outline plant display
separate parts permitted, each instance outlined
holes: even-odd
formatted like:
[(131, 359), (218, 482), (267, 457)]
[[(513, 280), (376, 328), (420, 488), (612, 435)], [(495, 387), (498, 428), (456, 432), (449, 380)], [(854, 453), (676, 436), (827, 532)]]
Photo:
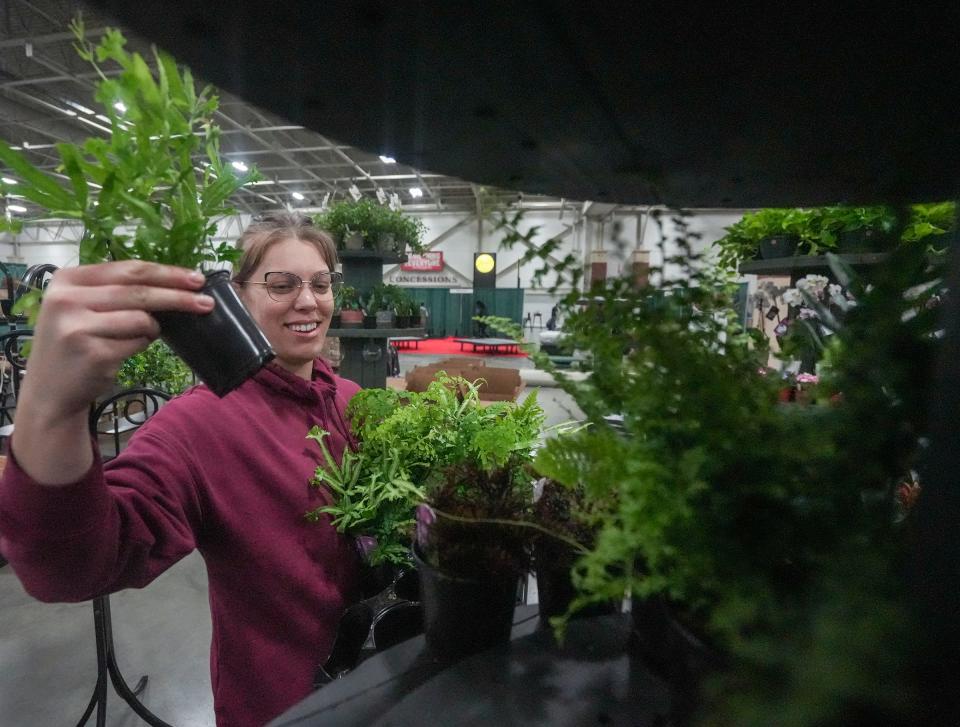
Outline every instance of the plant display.
[(422, 251), (422, 238), (425, 231), (425, 225), (421, 220), (405, 215), (401, 212), (379, 204), (371, 199), (364, 198), (357, 201), (345, 200), (332, 206), (329, 211), (318, 214), (315, 218), (315, 224), (331, 233), (337, 241), (338, 246), (341, 250), (346, 240), (353, 234), (359, 234), (364, 239), (364, 248), (374, 250), (387, 250), (402, 254), (407, 245), (415, 252)]
[[(58, 170), (69, 179), (64, 186), (56, 175), (38, 169), (5, 142), (0, 140), (0, 160), (17, 179), (16, 190), (51, 216), (76, 220), (84, 226), (79, 250), (81, 264), (133, 258), (194, 268), (208, 261), (232, 260), (239, 253), (226, 243), (215, 245), (211, 238), (216, 231), (215, 218), (235, 212), (227, 203), (231, 195), (258, 175), (254, 172), (236, 178), (230, 165), (222, 162), (219, 153), (219, 129), (212, 121), (219, 102), (208, 87), (197, 93), (189, 69), (180, 70), (170, 56), (155, 50), (156, 77), (140, 54), (127, 52), (123, 35), (109, 28), (95, 47), (85, 39), (83, 23), (75, 21), (72, 27), (80, 56), (90, 62), (98, 76), (95, 98), (110, 121), (110, 138), (90, 138), (80, 145), (60, 143), (55, 146), (62, 162)], [(103, 66), (107, 61), (118, 65), (119, 74)]]
[[(764, 209), (745, 214), (740, 220), (725, 229), (727, 234), (714, 243), (718, 251), (718, 261), (721, 266), (734, 269), (738, 263), (755, 257), (763, 239), (783, 235), (796, 236), (800, 241), (799, 253), (813, 255), (841, 251), (844, 237), (853, 233), (868, 231), (876, 234), (879, 244), (889, 245), (897, 220), (897, 209), (887, 206), (860, 207), (837, 205), (807, 209)], [(914, 204), (909, 207), (909, 217), (899, 230), (899, 240), (903, 242), (916, 242), (941, 235), (954, 229), (955, 207), (954, 201), (929, 204)]]
[[(804, 305), (834, 329), (825, 349), (816, 406), (785, 406), (778, 402), (779, 379), (765, 373), (765, 338), (740, 328), (722, 277), (695, 264), (678, 218), (680, 256), (668, 262), (685, 266), (684, 275), (651, 288), (635, 289), (629, 281), (611, 280), (590, 289), (590, 304), (580, 309), (570, 297), (565, 327), (579, 349), (591, 352), (595, 373), (586, 381), (570, 381), (544, 357), (536, 357), (572, 396), (594, 425), (559, 441), (549, 439), (535, 461), (536, 470), (569, 487), (583, 487), (598, 532), (595, 545), (576, 563), (572, 575), (580, 593), (574, 609), (631, 592), (634, 599), (663, 598), (676, 618), (724, 656), (727, 666), (705, 683), (702, 724), (906, 724), (918, 711), (913, 667), (923, 661), (924, 625), (912, 618), (902, 570), (910, 557), (913, 503), (924, 496), (912, 473), (921, 469), (929, 425), (931, 371), (939, 348), (937, 309), (943, 290), (941, 273), (922, 245), (900, 245), (863, 280), (836, 264), (837, 283), (857, 301), (839, 319), (813, 291), (800, 292)], [(616, 429), (604, 418), (612, 413), (623, 417)]]
[(155, 340), (143, 351), (127, 359), (121, 366), (117, 375), (117, 383), (123, 388), (154, 388), (175, 395), (185, 390), (192, 382), (192, 372), (185, 362), (176, 355), (163, 340)]
[[(347, 411), (360, 446), (356, 452), (346, 451), (338, 467), (323, 444), (324, 432), (314, 431), (310, 435), (324, 450), (324, 464), (318, 468), (313, 484), (331, 486), (336, 502), (307, 514), (312, 519), (327, 514), (342, 533), (375, 536), (377, 543), (370, 562), (407, 563), (415, 525), (414, 510), (420, 503), (443, 502), (433, 510), (439, 519), (463, 516), (446, 510), (460, 496), (473, 503), (471, 517), (481, 517), (478, 504), (498, 486), (522, 493), (525, 506), (530, 504), (532, 475), (524, 468), (532, 459), (532, 452), (541, 435), (544, 414), (532, 393), (523, 403), (499, 402), (481, 407), (476, 384), (441, 374), (423, 393), (376, 389), (362, 390), (351, 401)], [(513, 513), (513, 519), (521, 519), (528, 510)], [(480, 478), (473, 482), (468, 472)], [(492, 501), (487, 507), (499, 507)]]

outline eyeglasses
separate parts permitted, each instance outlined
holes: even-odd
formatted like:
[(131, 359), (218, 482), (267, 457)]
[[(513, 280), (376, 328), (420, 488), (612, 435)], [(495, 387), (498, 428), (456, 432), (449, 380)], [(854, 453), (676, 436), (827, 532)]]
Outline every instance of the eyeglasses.
[[(287, 302), (298, 297), (305, 281), (295, 274), (287, 272), (276, 272), (265, 272), (264, 282), (244, 281), (248, 284), (265, 286), (268, 296), (278, 302)], [(323, 298), (337, 291), (342, 283), (342, 274), (338, 272), (318, 272), (309, 279), (310, 288), (316, 297)]]

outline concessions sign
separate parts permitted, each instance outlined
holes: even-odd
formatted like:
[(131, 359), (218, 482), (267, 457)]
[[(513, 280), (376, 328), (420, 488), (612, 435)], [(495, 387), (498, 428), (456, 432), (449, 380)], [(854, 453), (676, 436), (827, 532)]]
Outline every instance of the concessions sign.
[(407, 272), (439, 272), (444, 270), (443, 251), (428, 251), (420, 254), (409, 253), (407, 262), (401, 264), (401, 270)]

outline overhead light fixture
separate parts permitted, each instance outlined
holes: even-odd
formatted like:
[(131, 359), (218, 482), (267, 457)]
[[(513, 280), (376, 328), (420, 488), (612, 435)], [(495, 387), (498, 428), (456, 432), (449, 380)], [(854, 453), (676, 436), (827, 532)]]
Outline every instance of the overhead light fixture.
[(71, 109), (67, 109), (61, 108), (57, 110), (61, 111), (60, 112), (72, 117), (76, 117), (77, 116), (77, 112)]
[(412, 187), (408, 189), (411, 197), (416, 198), (421, 198), (423, 195), (422, 189), (418, 187)]
[(296, 191), (292, 193), (292, 197), (296, 200), (301, 201), (305, 199), (304, 195), (301, 193)]
[(64, 103), (76, 110), (88, 115), (94, 115), (95, 111), (74, 101), (68, 99), (64, 99)]
[(13, 212), (21, 213), (25, 213), (28, 211), (27, 208), (20, 205), (12, 204), (7, 204), (7, 210)]
[(116, 110), (121, 113), (125, 113), (127, 111), (127, 107), (125, 105), (122, 101), (116, 101), (113, 105)]
[(384, 155), (380, 155), (379, 158), (383, 163), (388, 164), (395, 164), (396, 162), (397, 161), (393, 158), (389, 156)]
[(235, 161), (230, 164), (238, 171), (243, 172), (248, 171), (248, 167), (244, 162), (240, 161)]
[(5, 184), (9, 185), (13, 185), (17, 183), (17, 180), (7, 177), (2, 177), (0, 180), (1, 181)]
[(382, 188), (378, 187), (376, 189), (376, 196), (381, 205), (387, 203), (387, 194)]
[(356, 184), (351, 184), (349, 188), (348, 187), (348, 192), (355, 202), (361, 200), (362, 194)]
[(111, 120), (107, 117), (106, 116), (101, 114), (96, 114), (95, 118), (105, 123), (110, 124)]

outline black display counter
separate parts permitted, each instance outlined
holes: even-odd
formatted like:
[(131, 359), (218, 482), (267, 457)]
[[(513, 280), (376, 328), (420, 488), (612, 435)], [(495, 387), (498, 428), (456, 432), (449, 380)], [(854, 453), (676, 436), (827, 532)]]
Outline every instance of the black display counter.
[(571, 622), (563, 648), (556, 644), (549, 630), (538, 629), (539, 621), (536, 605), (517, 608), (511, 644), (472, 656), (453, 665), (442, 664), (426, 655), (422, 635), (369, 658), (343, 679), (325, 686), (270, 723), (271, 727), (425, 725), (516, 725), (533, 726), (627, 725), (641, 727), (665, 724), (673, 696), (669, 687), (629, 653), (630, 618), (621, 614), (579, 619)]

